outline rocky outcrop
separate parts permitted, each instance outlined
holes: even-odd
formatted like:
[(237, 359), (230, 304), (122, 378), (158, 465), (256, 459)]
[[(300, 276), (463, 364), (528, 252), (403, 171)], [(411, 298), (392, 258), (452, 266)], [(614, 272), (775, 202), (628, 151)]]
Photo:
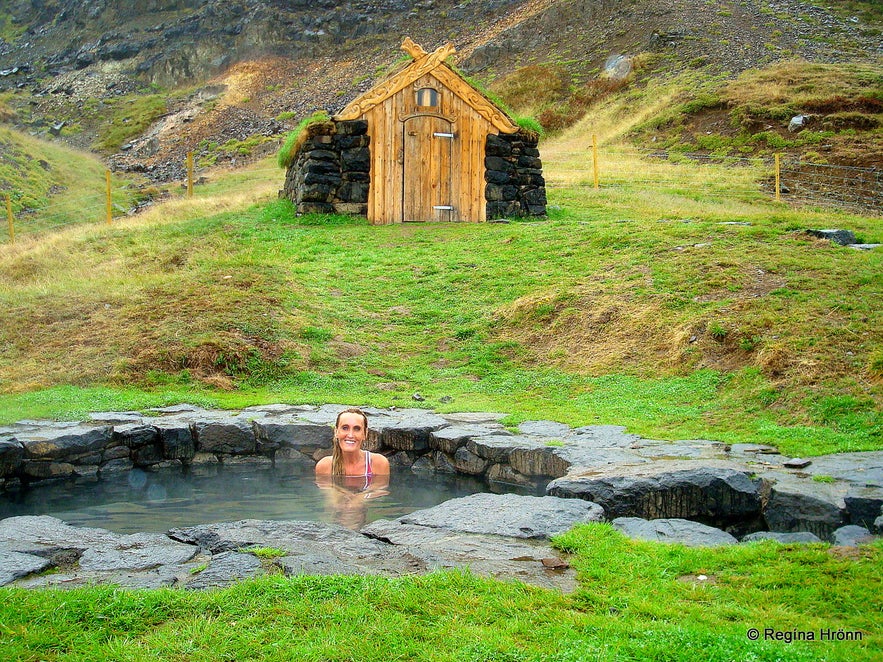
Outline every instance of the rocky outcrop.
[(557, 479), (549, 484), (546, 491), (551, 495), (582, 498), (601, 504), (609, 517), (639, 517), (649, 519), (683, 518), (724, 529), (732, 529), (738, 532), (762, 528), (763, 493), (766, 487), (760, 479), (752, 477), (751, 472), (725, 466), (711, 466), (690, 461), (664, 462), (627, 468), (619, 467), (582, 474), (578, 477)]

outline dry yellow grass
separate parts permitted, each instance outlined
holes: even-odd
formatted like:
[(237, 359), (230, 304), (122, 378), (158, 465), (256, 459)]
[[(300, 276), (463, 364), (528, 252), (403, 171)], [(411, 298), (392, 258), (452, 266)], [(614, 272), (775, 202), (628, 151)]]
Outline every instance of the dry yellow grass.
[(756, 108), (771, 107), (786, 103), (796, 108), (811, 106), (819, 106), (832, 101), (839, 105), (846, 100), (858, 100), (875, 96), (883, 85), (883, 74), (879, 67), (858, 63), (842, 64), (811, 63), (801, 60), (793, 60), (774, 64), (762, 70), (748, 72), (722, 87), (722, 97), (730, 105), (748, 105)]

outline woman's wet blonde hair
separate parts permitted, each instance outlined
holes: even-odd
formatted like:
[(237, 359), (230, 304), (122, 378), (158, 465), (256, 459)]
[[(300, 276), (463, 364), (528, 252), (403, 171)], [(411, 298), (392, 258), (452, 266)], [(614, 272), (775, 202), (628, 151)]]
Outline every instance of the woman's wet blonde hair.
[(365, 438), (367, 442), (368, 426), (368, 418), (366, 413), (359, 408), (354, 407), (345, 409), (338, 414), (335, 423), (333, 437), (332, 460), (332, 466), (331, 475), (343, 476), (345, 472), (343, 461), (342, 453), (337, 436), (337, 431), (340, 417), (346, 413), (352, 413), (360, 415), (363, 419)]

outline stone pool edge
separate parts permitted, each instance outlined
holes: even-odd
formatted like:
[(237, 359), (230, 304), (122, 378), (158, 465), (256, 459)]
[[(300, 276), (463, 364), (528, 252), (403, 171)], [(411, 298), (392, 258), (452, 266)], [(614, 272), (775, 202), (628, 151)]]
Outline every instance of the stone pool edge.
[[(519, 485), (548, 478), (547, 496), (527, 499), (577, 499), (599, 507), (599, 518), (610, 521), (627, 535), (690, 544), (728, 544), (742, 538), (773, 537), (782, 540), (821, 540), (839, 544), (860, 542), (883, 529), (883, 452), (852, 453), (803, 459), (782, 457), (773, 447), (699, 440), (661, 441), (641, 438), (617, 426), (572, 427), (552, 421), (527, 421), (513, 431), (500, 424), (504, 413), (439, 414), (425, 409), (366, 409), (370, 417), (370, 448), (388, 455), (392, 464), (419, 472), (448, 472), (482, 476), (492, 483)], [(330, 449), (332, 423), (343, 405), (307, 406), (269, 405), (230, 412), (184, 405), (148, 411), (95, 413), (85, 422), (24, 421), (0, 429), (0, 489), (61, 479), (98, 480), (106, 473), (208, 463), (311, 464)], [(429, 539), (403, 537), (398, 545), (378, 535), (377, 540), (409, 549), (410, 558), (422, 568), (447, 567), (441, 550), (438, 565), (414, 552), (433, 548)], [(4, 583), (4, 569), (19, 562), (39, 566), (41, 562), (14, 556), (23, 552), (0, 537), (0, 585)], [(254, 560), (227, 554), (225, 564), (254, 564)], [(242, 554), (232, 548), (208, 553), (216, 569), (218, 553)], [(475, 540), (474, 563), (481, 565), (481, 546)], [(316, 569), (322, 575), (322, 554), (313, 553)], [(504, 567), (504, 557), (497, 556), (490, 566)], [(512, 558), (536, 558), (520, 549)], [(60, 565), (56, 562), (12, 579)], [(399, 518), (396, 528), (415, 526)], [(301, 559), (298, 572), (310, 566)], [(155, 579), (168, 586), (169, 577)], [(466, 562), (459, 557), (451, 567)]]

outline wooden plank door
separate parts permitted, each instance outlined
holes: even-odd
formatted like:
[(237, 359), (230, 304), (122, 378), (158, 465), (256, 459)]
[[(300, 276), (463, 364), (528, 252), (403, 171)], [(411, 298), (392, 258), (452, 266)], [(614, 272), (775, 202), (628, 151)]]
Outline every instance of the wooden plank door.
[(414, 116), (403, 122), (403, 221), (444, 221), (457, 220), (457, 213), (452, 196), (452, 178), (455, 134), (451, 122), (435, 116)]

